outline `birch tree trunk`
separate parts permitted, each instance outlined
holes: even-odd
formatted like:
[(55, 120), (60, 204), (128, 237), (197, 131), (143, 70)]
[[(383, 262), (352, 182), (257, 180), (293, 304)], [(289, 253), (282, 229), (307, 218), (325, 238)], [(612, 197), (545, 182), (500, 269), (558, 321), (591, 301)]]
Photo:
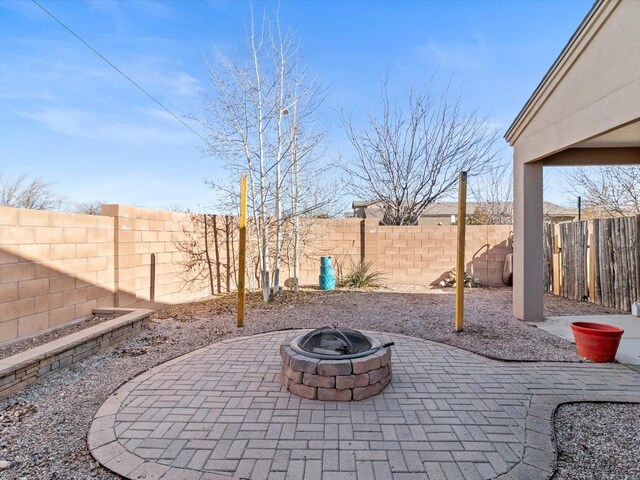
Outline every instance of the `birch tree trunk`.
[(298, 293), (299, 285), (300, 255), (299, 228), (300, 218), (298, 210), (299, 204), (299, 166), (297, 156), (297, 111), (294, 109), (294, 117), (292, 131), (292, 140), (293, 188), (293, 217), (294, 222), (293, 226), (294, 258), (294, 291)]
[[(265, 16), (260, 26), (255, 25), (252, 11), (250, 27), (247, 32), (245, 55), (232, 61), (221, 56), (218, 65), (210, 70), (213, 95), (206, 95), (205, 118), (194, 117), (209, 131), (207, 147), (212, 155), (225, 161), (225, 166), (230, 175), (232, 187), (216, 182), (208, 182), (227, 198), (232, 211), (237, 208), (236, 178), (241, 174), (247, 174), (250, 212), (253, 225), (248, 243), (255, 246), (248, 255), (255, 255), (254, 272), (259, 281), (265, 303), (280, 288), (283, 250), (292, 248), (288, 227), (293, 224), (293, 265), (287, 260), (288, 269), (294, 268), (294, 285), (297, 290), (301, 250), (299, 216), (313, 214), (315, 207), (300, 208), (301, 190), (306, 195), (315, 189), (313, 184), (319, 177), (311, 166), (316, 157), (315, 151), (324, 135), (324, 131), (316, 131), (317, 111), (325, 95), (317, 82), (307, 82), (302, 68), (298, 67), (298, 52), (295, 40), (289, 34), (282, 36), (279, 21), (272, 22)], [(287, 108), (295, 107), (295, 117), (290, 128), (286, 128), (284, 116), (289, 115)], [(307, 182), (302, 184), (300, 178), (306, 178)], [(291, 209), (284, 208), (290, 202)]]
[(278, 24), (277, 32), (278, 38), (277, 44), (272, 40), (272, 48), (278, 52), (277, 61), (278, 72), (279, 96), (277, 118), (277, 149), (275, 163), (275, 222), (276, 230), (274, 264), (274, 270), (273, 293), (277, 294), (280, 288), (280, 270), (282, 247), (282, 215), (281, 194), (283, 182), (281, 176), (281, 168), (284, 146), (284, 139), (282, 125), (285, 112), (285, 82), (286, 60), (283, 43), (280, 37), (280, 29)]

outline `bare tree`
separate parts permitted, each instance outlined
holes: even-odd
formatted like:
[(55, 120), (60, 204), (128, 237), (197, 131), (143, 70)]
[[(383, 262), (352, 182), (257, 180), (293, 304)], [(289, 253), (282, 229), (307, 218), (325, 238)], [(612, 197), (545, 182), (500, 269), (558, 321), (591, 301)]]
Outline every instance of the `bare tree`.
[(89, 202), (85, 202), (76, 204), (75, 208), (75, 212), (77, 213), (91, 215), (101, 215), (101, 211), (103, 202), (99, 201), (91, 201)]
[(62, 206), (64, 202), (64, 197), (54, 192), (52, 188), (52, 184), (44, 181), (40, 178), (29, 179), (26, 174), (24, 174), (15, 179), (5, 179), (0, 176), (0, 206), (41, 210), (59, 210)]
[(509, 225), (513, 223), (513, 179), (512, 166), (510, 162), (505, 162), (500, 164), (496, 164), (490, 172), (480, 177), (472, 177), (469, 182), (470, 195), (476, 203), (475, 210), (469, 215), (468, 222), (472, 224), (495, 225)]
[(616, 216), (635, 215), (640, 213), (640, 166), (633, 165), (631, 166), (613, 166), (570, 169), (566, 176), (566, 181), (570, 191), (577, 195), (582, 196), (585, 208), (591, 210), (595, 216)]
[(381, 86), (381, 113), (377, 116), (369, 112), (367, 126), (360, 130), (355, 128), (350, 118), (343, 115), (343, 123), (355, 153), (353, 164), (344, 167), (352, 179), (353, 192), (362, 199), (377, 203), (383, 211), (383, 224), (406, 225), (416, 224), (419, 216), (426, 207), (451, 192), (456, 186), (459, 172), (464, 170), (473, 175), (481, 175), (491, 169), (496, 155), (492, 150), (498, 133), (491, 129), (485, 119), (480, 118), (474, 113), (467, 114), (462, 112), (459, 98), (450, 102), (448, 91), (438, 97), (434, 96), (429, 87), (420, 91), (410, 89), (404, 104), (400, 105), (389, 98), (387, 80)]
[[(221, 57), (216, 68), (211, 70), (212, 95), (207, 96), (204, 115), (198, 119), (208, 130), (208, 153), (224, 160), (232, 179), (245, 172), (248, 179), (249, 206), (257, 249), (261, 284), (265, 301), (269, 299), (272, 285), (270, 272), (274, 271), (273, 286), (274, 294), (280, 287), (280, 261), (282, 255), (283, 206), (286, 200), (293, 162), (286, 162), (292, 156), (292, 145), (295, 140), (298, 159), (307, 155), (309, 159), (323, 136), (312, 127), (316, 119), (315, 113), (323, 97), (323, 92), (317, 81), (307, 81), (300, 63), (295, 39), (289, 34), (282, 36), (279, 21), (272, 22), (266, 16), (259, 27), (254, 24), (253, 12), (247, 35), (247, 54), (244, 60)], [(288, 129), (286, 118), (292, 108), (295, 112), (293, 124)], [(276, 233), (272, 239), (271, 230)]]

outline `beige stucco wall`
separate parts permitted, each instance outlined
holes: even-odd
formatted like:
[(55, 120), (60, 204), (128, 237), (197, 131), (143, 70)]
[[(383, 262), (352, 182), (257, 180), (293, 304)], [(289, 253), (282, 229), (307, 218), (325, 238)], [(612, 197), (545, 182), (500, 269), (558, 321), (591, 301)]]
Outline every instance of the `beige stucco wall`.
[(640, 159), (640, 109), (637, 102), (640, 97), (640, 22), (640, 2), (635, 0), (603, 0), (597, 2), (509, 129), (505, 137), (514, 148), (514, 270), (513, 313), (518, 318), (529, 321), (543, 321), (542, 235), (543, 166), (574, 165), (639, 164)]
[(640, 117), (637, 100), (640, 96), (640, 38), (640, 2), (633, 0), (607, 0), (596, 13), (598, 17), (587, 25), (587, 30), (577, 40), (544, 87), (533, 100), (530, 107), (512, 135), (507, 136), (513, 145), (516, 162), (527, 162), (539, 159), (631, 122), (637, 121)]

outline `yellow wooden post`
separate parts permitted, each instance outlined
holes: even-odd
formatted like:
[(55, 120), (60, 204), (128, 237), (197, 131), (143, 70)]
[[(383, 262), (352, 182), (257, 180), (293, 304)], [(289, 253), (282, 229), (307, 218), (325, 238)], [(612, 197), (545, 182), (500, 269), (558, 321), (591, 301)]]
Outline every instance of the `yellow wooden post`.
[(460, 332), (463, 330), (464, 316), (465, 256), (466, 208), (467, 171), (460, 172), (459, 188), (458, 211), (458, 230), (457, 249), (456, 272), (456, 293), (455, 316), (455, 331)]
[(590, 303), (595, 303), (595, 257), (594, 236), (594, 232), (593, 221), (589, 220), (587, 224), (588, 228), (588, 237), (589, 241), (588, 246), (588, 293)]
[(561, 254), (563, 245), (562, 244), (562, 238), (560, 234), (559, 223), (554, 225), (555, 246), (555, 250), (556, 254), (555, 257), (557, 261), (554, 266), (555, 267), (554, 282), (554, 293), (560, 297), (562, 290), (562, 286), (564, 282), (563, 276), (562, 261), (562, 256)]
[(247, 179), (245, 174), (241, 175), (240, 194), (240, 207), (239, 230), (239, 257), (238, 280), (238, 295), (237, 324), (238, 327), (244, 327), (245, 288), (246, 252), (246, 233), (247, 211)]
[(560, 253), (560, 236), (556, 234), (556, 227), (559, 225), (555, 224), (557, 225), (553, 225), (553, 236), (554, 242), (553, 261), (553, 293), (558, 296), (560, 295), (561, 282)]

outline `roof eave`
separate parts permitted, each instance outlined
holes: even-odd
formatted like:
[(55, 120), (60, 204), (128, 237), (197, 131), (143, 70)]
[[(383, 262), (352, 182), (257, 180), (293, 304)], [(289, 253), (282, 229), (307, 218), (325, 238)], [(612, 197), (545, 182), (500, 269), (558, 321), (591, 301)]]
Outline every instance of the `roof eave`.
[(593, 23), (602, 22), (609, 16), (605, 16), (599, 15), (606, 6), (612, 6), (611, 12), (621, 0), (596, 0), (590, 10), (571, 37), (559, 55), (544, 76), (536, 88), (505, 133), (504, 138), (512, 147), (522, 131), (529, 122), (531, 117), (539, 107), (535, 109), (534, 104), (539, 104), (538, 100), (542, 101), (547, 96), (554, 90), (546, 88), (555, 81), (558, 71), (564, 66), (568, 59), (578, 53), (575, 49), (588, 45), (590, 39), (600, 28), (589, 28)]

